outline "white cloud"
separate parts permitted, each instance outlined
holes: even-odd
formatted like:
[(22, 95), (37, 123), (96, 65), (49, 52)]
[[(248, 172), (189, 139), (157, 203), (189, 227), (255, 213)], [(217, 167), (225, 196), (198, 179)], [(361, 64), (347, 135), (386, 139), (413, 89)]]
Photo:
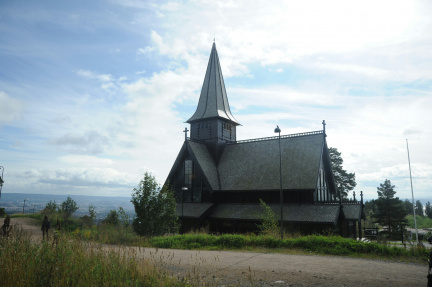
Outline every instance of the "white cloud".
[(147, 46), (143, 48), (140, 48), (137, 50), (137, 54), (140, 55), (145, 55), (150, 53), (156, 51), (156, 47), (153, 47)]
[(44, 189), (42, 193), (51, 192), (57, 194), (64, 194), (72, 191), (78, 194), (94, 195), (100, 193), (113, 193), (113, 191), (121, 192), (130, 194), (133, 187), (137, 185), (138, 181), (130, 175), (126, 173), (122, 173), (112, 168), (94, 167), (84, 168), (58, 168), (51, 170), (46, 169), (28, 170), (19, 174), (11, 174), (14, 177), (16, 188), (20, 190), (31, 189)]
[(377, 68), (357, 65), (353, 65), (336, 63), (332, 62), (334, 63), (319, 63), (316, 65), (320, 68), (335, 70), (343, 72), (352, 72), (362, 74), (367, 76), (376, 78), (380, 79), (384, 79), (389, 78), (390, 72)]
[(114, 161), (110, 159), (100, 158), (94, 156), (76, 155), (67, 155), (59, 157), (59, 160), (64, 163), (72, 165), (77, 165), (93, 167), (103, 167), (110, 166), (114, 164)]
[(108, 74), (97, 74), (91, 71), (85, 70), (78, 70), (77, 73), (79, 76), (90, 79), (96, 79), (103, 82), (108, 82), (112, 81), (112, 75)]
[(104, 153), (111, 145), (112, 140), (108, 137), (95, 130), (91, 130), (81, 133), (68, 133), (56, 138), (50, 139), (49, 143), (66, 149), (73, 153), (96, 154)]
[(163, 10), (176, 11), (180, 6), (181, 5), (177, 2), (168, 2), (168, 3), (161, 5), (160, 9)]
[(17, 99), (15, 99), (11, 97), (4, 92), (0, 91), (0, 127), (5, 124), (8, 123), (12, 122), (18, 119), (24, 110), (25, 104), (21, 101)]
[[(338, 53), (363, 50), (384, 45), (400, 43), (418, 37), (419, 33), (431, 25), (431, 19), (427, 17), (423, 7), (411, 1), (353, 1), (317, 1), (313, 0), (297, 2), (279, 1), (270, 6), (268, 3), (237, 1), (237, 5), (221, 6), (216, 3), (195, 3), (191, 5), (183, 4), (179, 11), (166, 15), (169, 25), (182, 25), (183, 29), (165, 30), (163, 35), (166, 42), (164, 48), (177, 49), (178, 38), (195, 40), (196, 36), (185, 35), (194, 30), (199, 33), (209, 27), (215, 32), (216, 38), (226, 45), (227, 49), (234, 52), (237, 61), (244, 62), (260, 61), (264, 64), (271, 64), (291, 61), (301, 56), (327, 52)], [(206, 23), (201, 29), (196, 29), (193, 23)], [(207, 31), (207, 44), (214, 34)], [(230, 53), (224, 53), (230, 57)], [(214, 15), (223, 15), (218, 17)]]

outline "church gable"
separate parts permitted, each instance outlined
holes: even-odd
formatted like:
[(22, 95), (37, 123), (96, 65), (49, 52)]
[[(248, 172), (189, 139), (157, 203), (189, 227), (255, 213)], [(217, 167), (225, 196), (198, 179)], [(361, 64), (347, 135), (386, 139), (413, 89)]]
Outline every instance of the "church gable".
[(188, 146), (191, 154), (203, 175), (204, 178), (208, 184), (211, 190), (219, 190), (219, 184), (218, 173), (216, 165), (205, 144), (189, 141)]
[(326, 142), (324, 142), (320, 164), (317, 181), (316, 188), (315, 198), (315, 202), (333, 202), (337, 200), (337, 196), (336, 191), (332, 169), (330, 159)]

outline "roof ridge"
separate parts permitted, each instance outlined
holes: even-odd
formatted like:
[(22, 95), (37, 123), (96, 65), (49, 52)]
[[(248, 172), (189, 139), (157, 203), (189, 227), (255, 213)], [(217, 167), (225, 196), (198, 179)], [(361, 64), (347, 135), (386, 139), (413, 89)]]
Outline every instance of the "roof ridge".
[[(289, 138), (307, 136), (323, 134), (323, 130), (319, 130), (319, 131), (306, 132), (302, 133), (291, 134), (285, 135), (281, 135), (280, 137), (283, 138)], [(268, 137), (252, 139), (243, 140), (237, 141), (233, 143), (226, 143), (228, 144), (232, 144), (245, 143), (263, 141), (279, 139), (279, 137), (279, 136), (271, 136), (273, 137)]]

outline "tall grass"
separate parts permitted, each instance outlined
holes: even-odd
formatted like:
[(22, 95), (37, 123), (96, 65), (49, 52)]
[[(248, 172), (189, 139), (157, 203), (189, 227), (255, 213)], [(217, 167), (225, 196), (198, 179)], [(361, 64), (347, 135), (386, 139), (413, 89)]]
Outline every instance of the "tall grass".
[(369, 242), (362, 242), (351, 239), (338, 236), (324, 236), (320, 235), (300, 236), (297, 234), (292, 234), (283, 240), (278, 237), (267, 235), (242, 235), (234, 234), (212, 235), (204, 233), (192, 233), (180, 235), (163, 236), (150, 238), (140, 237), (133, 233), (132, 229), (119, 226), (105, 225), (107, 226), (100, 226), (85, 230), (76, 230), (74, 233), (81, 238), (92, 241), (109, 244), (118, 244), (134, 246), (149, 246), (158, 248), (223, 250), (263, 248), (272, 249), (285, 249), (285, 251), (292, 249), (299, 250), (308, 253), (357, 257), (377, 258), (384, 259), (394, 259), (408, 261), (426, 262), (429, 257), (430, 250), (423, 248), (404, 248)]
[(74, 240), (61, 235), (57, 243), (45, 241), (41, 244), (31, 242), (29, 237), (25, 236), (22, 231), (15, 229), (11, 237), (0, 237), (0, 286), (7, 286), (187, 286), (187, 283), (183, 283), (171, 278), (156, 268), (151, 262), (140, 259), (136, 249), (127, 249), (117, 250), (99, 247), (92, 244), (86, 244), (78, 240)]
[(289, 238), (282, 240), (271, 236), (259, 235), (236, 235), (228, 234), (219, 236), (204, 234), (189, 234), (185, 235), (181, 235), (162, 237), (155, 237), (149, 240), (151, 246), (162, 248), (189, 249), (230, 249), (253, 248), (273, 248), (300, 249), (309, 252), (320, 254), (339, 255), (361, 257), (381, 258), (386, 259), (391, 258), (412, 261), (417, 261), (426, 262), (429, 257), (430, 250), (423, 248), (410, 248), (406, 249), (398, 247), (392, 247), (376, 243), (360, 242), (352, 239), (344, 238), (337, 236), (325, 236), (317, 235)]
[(31, 218), (36, 220), (41, 223), (42, 223), (44, 215), (41, 213), (16, 213), (11, 215), (10, 214), (11, 218)]
[(101, 224), (103, 225), (95, 226), (87, 229), (83, 229), (77, 228), (71, 233), (81, 238), (88, 241), (92, 241), (105, 244), (129, 245), (130, 246), (148, 246), (148, 241), (147, 237), (139, 236), (135, 234), (130, 226), (126, 227), (119, 225)]

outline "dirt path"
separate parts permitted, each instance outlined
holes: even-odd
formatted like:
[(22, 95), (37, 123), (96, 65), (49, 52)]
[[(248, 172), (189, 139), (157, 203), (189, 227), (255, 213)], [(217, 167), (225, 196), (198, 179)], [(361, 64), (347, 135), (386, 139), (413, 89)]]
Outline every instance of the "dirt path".
[[(215, 282), (220, 286), (228, 285), (243, 286), (426, 286), (427, 265), (389, 262), (377, 260), (354, 259), (350, 258), (312, 255), (295, 255), (246, 252), (220, 251), (201, 251), (179, 250), (147, 248), (141, 248), (139, 253), (142, 258), (153, 261), (174, 276), (183, 277), (198, 277), (200, 282)], [(42, 240), (40, 227), (32, 225), (32, 219), (25, 218), (16, 219), (12, 218), (12, 224), (21, 224), (23, 228), (31, 233), (34, 240)]]
[[(34, 241), (42, 240), (42, 235), (41, 226), (38, 225), (36, 220), (31, 218), (12, 218), (11, 221), (11, 225), (15, 228), (18, 226), (22, 228), (23, 232), (31, 236), (31, 240)], [(1, 225), (4, 223), (2, 222), (0, 224)]]

